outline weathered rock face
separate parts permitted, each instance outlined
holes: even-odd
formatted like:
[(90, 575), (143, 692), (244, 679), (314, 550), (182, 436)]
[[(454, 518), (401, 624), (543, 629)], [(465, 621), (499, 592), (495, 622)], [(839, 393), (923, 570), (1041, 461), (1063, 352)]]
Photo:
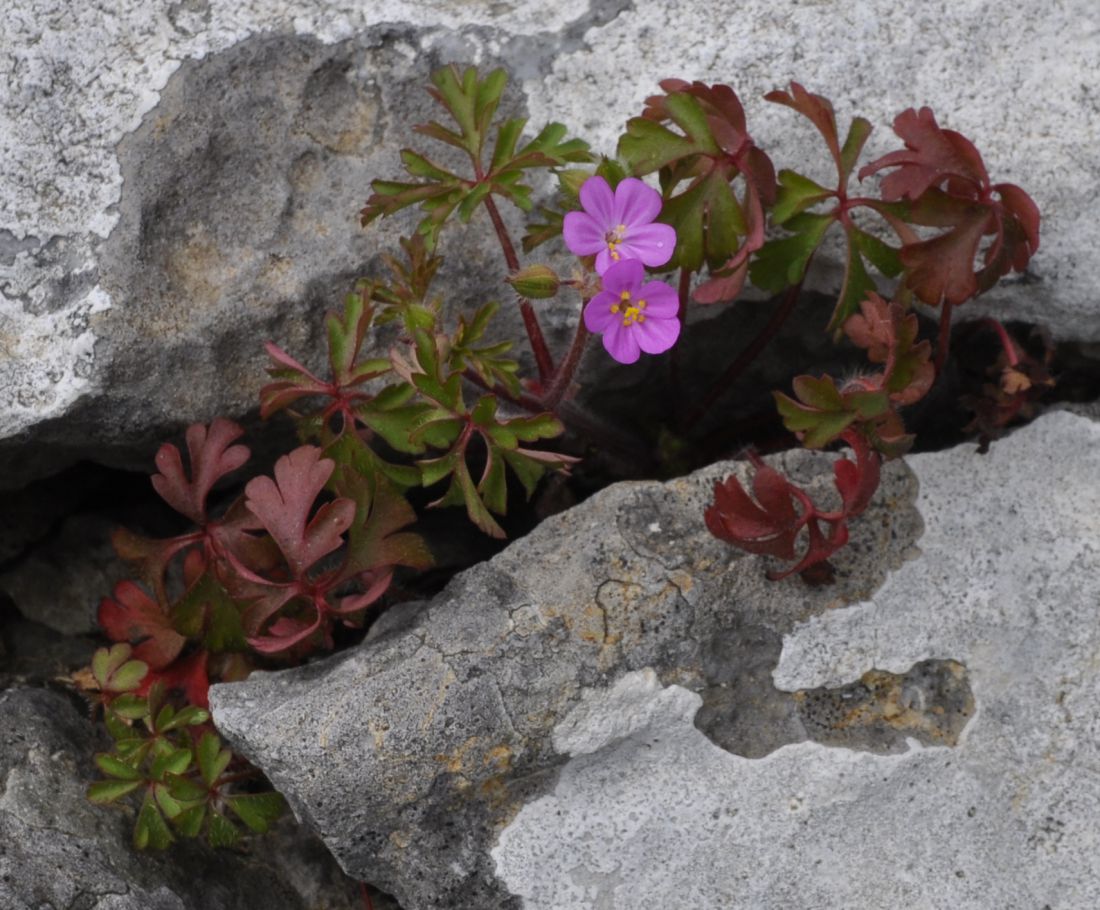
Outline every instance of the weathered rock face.
[[(351, 874), (377, 877), (407, 908), (569, 908), (657, 906), (1096, 906), (1100, 879), (1090, 859), (1100, 838), (1100, 791), (1092, 777), (1098, 753), (1095, 606), (1100, 590), (1100, 425), (1084, 417), (1055, 412), (999, 442), (982, 458), (970, 446), (908, 459), (921, 488), (915, 505), (926, 526), (914, 558), (913, 476), (895, 466), (880, 498), (861, 523), (835, 589), (763, 581), (761, 560), (737, 555), (702, 532), (700, 511), (719, 467), (667, 484), (618, 484), (536, 529), (488, 563), (464, 573), (431, 603), (406, 607), (357, 650), (314, 666), (213, 689), (215, 720), (236, 746), (268, 773)], [(824, 457), (787, 456), (797, 475), (823, 471)]]
[[(297, 814), (314, 827), (350, 874), (367, 878), (395, 895), (406, 910), (434, 907), (494, 909), (521, 906), (495, 873), (488, 853), (516, 813), (552, 789), (567, 751), (556, 745), (554, 732), (592, 692), (601, 692), (628, 673), (645, 671), (665, 685), (682, 686), (709, 707), (698, 719), (702, 735), (736, 754), (759, 755), (825, 731), (836, 705), (820, 693), (811, 699), (777, 691), (770, 679), (784, 635), (809, 616), (868, 596), (907, 554), (920, 526), (910, 504), (916, 488), (901, 464), (888, 471), (882, 497), (856, 529), (856, 543), (839, 562), (840, 582), (832, 588), (769, 584), (758, 559), (741, 556), (705, 532), (701, 518), (715, 479), (735, 467), (729, 463), (671, 483), (619, 484), (541, 525), (492, 560), (461, 574), (435, 599), (385, 616), (369, 641), (349, 653), (292, 672), (254, 675), (243, 685), (214, 687), (211, 698), (218, 728), (286, 794)], [(932, 742), (954, 741), (971, 706), (963, 677), (946, 686), (935, 672), (893, 687), (920, 693), (922, 707), (885, 718), (876, 748), (898, 748), (902, 734)], [(794, 474), (824, 482), (829, 459), (797, 452), (784, 460)], [(876, 722), (854, 722), (821, 738), (861, 746)], [(939, 712), (945, 732), (933, 731), (929, 718)]]
[[(700, 698), (680, 686), (661, 687), (651, 675), (631, 674), (586, 702), (554, 730), (557, 750), (570, 755), (551, 793), (526, 806), (505, 829), (493, 854), (498, 874), (527, 910), (662, 905), (712, 908), (741, 906), (910, 907), (920, 906), (1091, 907), (1100, 902), (1100, 876), (1092, 859), (1100, 841), (1096, 719), (1100, 706), (1095, 609), (1100, 589), (1099, 426), (1081, 417), (1050, 415), (999, 443), (977, 464), (970, 447), (909, 459), (921, 485), (917, 505), (925, 521), (920, 557), (905, 564), (865, 603), (809, 618), (786, 636), (773, 681), (784, 691), (837, 686), (933, 660), (964, 669), (978, 709), (954, 748), (912, 748), (890, 757), (802, 742), (753, 761), (717, 750), (698, 729)], [(884, 715), (923, 706), (923, 694), (901, 687), (901, 698)], [(855, 710), (836, 720), (847, 725), (860, 715)]]
[[(356, 226), (371, 177), (397, 175), (397, 152), (430, 109), (421, 87), (432, 67), (451, 60), (505, 65), (517, 79), (509, 104), (538, 121), (560, 119), (610, 153), (617, 130), (665, 75), (732, 82), (744, 97), (756, 140), (784, 167), (827, 160), (814, 133), (791, 113), (759, 100), (794, 77), (835, 99), (842, 117), (859, 112), (879, 124), (870, 153), (897, 145), (885, 125), (906, 106), (931, 104), (945, 124), (975, 139), (996, 179), (1018, 182), (1032, 193), (1046, 216), (1042, 250), (1027, 276), (990, 293), (990, 305), (1006, 316), (1050, 324), (1058, 337), (1099, 340), (1100, 322), (1092, 281), (1100, 266), (1096, 228), (1082, 187), (1095, 184), (1100, 109), (1077, 74), (1089, 71), (1097, 49), (1088, 0), (1072, 0), (1037, 17), (1025, 6), (989, 11), (985, 3), (922, 3), (907, 9), (879, 0), (852, 8), (839, 3), (621, 2), (514, 3), (350, 4), (336, 0), (259, 0), (230, 4), (193, 0), (158, 8), (134, 0), (78, 10), (56, 0), (36, 0), (7, 16), (0, 78), (0, 336), (0, 486), (11, 488), (83, 458), (131, 466), (148, 456), (158, 438), (188, 422), (247, 413), (263, 380), (261, 342), (272, 337), (308, 361), (319, 362), (318, 316), (391, 243)], [(459, 303), (498, 295), (499, 250), (479, 240), (462, 248), (446, 281)], [(574, 312), (568, 306), (549, 320), (555, 341)], [(818, 284), (836, 283), (827, 261)]]
[(210, 851), (189, 843), (173, 851), (172, 858), (138, 854), (128, 844), (132, 820), (120, 812), (96, 808), (84, 798), (92, 766), (94, 728), (64, 696), (42, 689), (13, 688), (0, 692), (0, 905), (7, 910), (39, 910), (43, 908), (86, 908), (90, 910), (249, 910), (260, 905), (281, 910), (354, 910), (360, 906), (357, 888), (343, 877), (323, 849), (299, 834), (276, 835), (254, 856)]

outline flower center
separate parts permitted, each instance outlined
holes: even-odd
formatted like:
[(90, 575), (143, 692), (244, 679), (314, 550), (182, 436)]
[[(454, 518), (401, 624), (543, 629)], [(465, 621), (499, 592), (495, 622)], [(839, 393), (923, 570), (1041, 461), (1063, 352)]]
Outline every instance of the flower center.
[(610, 255), (613, 261), (619, 261), (621, 258), (618, 248), (623, 241), (627, 232), (627, 228), (625, 224), (620, 224), (605, 234), (605, 240), (607, 244)]
[(633, 300), (630, 291), (621, 291), (619, 302), (610, 305), (610, 312), (617, 315), (621, 313), (623, 317), (623, 326), (627, 327), (635, 323), (642, 323), (647, 319), (643, 311), (647, 306), (647, 301), (643, 299)]

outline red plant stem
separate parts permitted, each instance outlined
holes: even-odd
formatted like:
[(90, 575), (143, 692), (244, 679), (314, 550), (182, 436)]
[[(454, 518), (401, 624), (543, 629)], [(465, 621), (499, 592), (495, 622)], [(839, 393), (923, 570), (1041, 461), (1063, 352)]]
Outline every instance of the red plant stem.
[(1008, 361), (1009, 366), (1014, 367), (1018, 365), (1020, 360), (1017, 349), (1015, 344), (1002, 324), (996, 320), (988, 317), (981, 319), (979, 323), (993, 330), (997, 334)]
[(942, 304), (942, 308), (939, 329), (937, 350), (934, 365), (937, 378), (941, 373), (949, 352), (951, 330), (952, 304), (945, 299)]
[(542, 402), (547, 411), (555, 411), (567, 393), (584, 351), (590, 335), (582, 315), (578, 320), (577, 329), (570, 347), (564, 360), (559, 366), (547, 392), (542, 398)]
[[(554, 373), (553, 360), (546, 342), (537, 316), (529, 300), (522, 297), (517, 297), (522, 317), (539, 372), (540, 379), (545, 383)], [(505, 259), (510, 272), (519, 271), (520, 265), (515, 249), (502, 218), (491, 195), (487, 195), (483, 201), (500, 242)]]
[(794, 308), (799, 298), (803, 283), (800, 281), (787, 291), (780, 305), (762, 330), (713, 384), (701, 404), (690, 413), (683, 426), (685, 432), (694, 427), (771, 341), (779, 331)]
[(368, 890), (367, 886), (364, 882), (360, 882), (361, 894), (364, 906), (364, 910), (374, 910), (373, 903)]

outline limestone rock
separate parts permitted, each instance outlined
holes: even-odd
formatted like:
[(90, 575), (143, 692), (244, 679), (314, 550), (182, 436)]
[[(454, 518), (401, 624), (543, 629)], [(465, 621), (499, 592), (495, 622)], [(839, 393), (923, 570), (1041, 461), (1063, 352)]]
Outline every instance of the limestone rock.
[[(397, 152), (429, 108), (422, 86), (432, 67), (450, 61), (504, 65), (517, 80), (508, 104), (537, 121), (558, 118), (612, 153), (615, 133), (663, 77), (732, 82), (745, 99), (755, 138), (783, 166), (828, 162), (813, 132), (792, 113), (761, 101), (762, 94), (795, 78), (834, 99), (842, 119), (859, 112), (879, 125), (868, 150), (873, 155), (897, 145), (886, 124), (907, 106), (931, 105), (945, 125), (973, 138), (995, 178), (1028, 188), (1044, 213), (1043, 247), (1028, 273), (993, 291), (983, 306), (1006, 317), (1047, 323), (1059, 338), (1100, 340), (1100, 315), (1093, 290), (1100, 248), (1084, 187), (1096, 184), (1100, 107), (1078, 74), (1089, 72), (1098, 49), (1089, 0), (1072, 0), (1037, 15), (1028, 7), (942, 0), (903, 7), (881, 0), (858, 4), (709, 0), (613, 2), (457, 2), (362, 4), (336, 0), (194, 0), (159, 6), (129, 0), (77, 9), (59, 0), (30, 0), (7, 14), (0, 68), (0, 337), (0, 487), (13, 488), (84, 458), (130, 467), (143, 465), (160, 438), (191, 421), (247, 414), (263, 381), (262, 340), (274, 339), (308, 362), (320, 362), (319, 312), (336, 304), (351, 279), (375, 268), (386, 234), (360, 231), (355, 220), (371, 178), (397, 175)], [(499, 252), (491, 242), (462, 243), (450, 237), (454, 273), (446, 279), (460, 306), (498, 295)], [(551, 316), (551, 339), (564, 345), (574, 310), (569, 306)], [(836, 262), (822, 256), (821, 286), (836, 285)]]
[(7, 910), (40, 910), (44, 908), (85, 908), (89, 910), (251, 910), (259, 905), (277, 910), (358, 910), (358, 888), (346, 880), (315, 841), (285, 831), (257, 847), (255, 854), (214, 852), (194, 844), (177, 845), (170, 857), (138, 854), (129, 844), (132, 819), (119, 812), (93, 806), (83, 795), (93, 773), (92, 753), (101, 747), (94, 742), (95, 727), (64, 696), (44, 689), (14, 688), (0, 692), (0, 905)]
[[(739, 556), (702, 532), (699, 512), (720, 466), (668, 484), (620, 484), (543, 524), (488, 563), (467, 571), (430, 603), (402, 607), (358, 650), (305, 668), (213, 689), (215, 720), (240, 750), (265, 769), (351, 874), (373, 875), (410, 910), (433, 907), (580, 910), (639, 906), (920, 906), (1093, 907), (1100, 901), (1100, 879), (1091, 860), (1100, 839), (1100, 791), (1095, 782), (1100, 704), (1095, 607), (1100, 591), (1100, 424), (1060, 411), (1048, 415), (977, 455), (972, 445), (907, 459), (920, 487), (915, 504), (924, 523), (918, 555), (903, 563), (917, 529), (911, 477), (895, 466), (880, 498), (861, 522), (835, 589), (765, 583), (759, 558)], [(822, 471), (824, 458), (801, 454), (785, 460), (802, 477)]]
[[(752, 760), (720, 751), (698, 729), (699, 696), (679, 686), (662, 687), (652, 673), (632, 673), (586, 700), (554, 730), (558, 750), (569, 755), (551, 793), (525, 806), (504, 830), (493, 853), (496, 871), (525, 910), (681, 906), (712, 910), (732, 906), (913, 907), (1092, 907), (1100, 903), (1100, 875), (1093, 860), (1100, 838), (1100, 789), (1096, 781), (1100, 684), (1095, 658), (1100, 641), (1094, 614), (1100, 590), (1100, 488), (1100, 425), (1062, 412), (1050, 415), (994, 445), (989, 455), (977, 460), (970, 446), (908, 459), (921, 484), (917, 506), (926, 523), (919, 557), (899, 568), (865, 603), (807, 618), (786, 635), (773, 680), (784, 691), (837, 686), (938, 659), (964, 668), (977, 708), (955, 746), (919, 747), (886, 756), (805, 741)], [(922, 705), (923, 694), (905, 690), (895, 710)], [(861, 716), (852, 711), (833, 720), (847, 725)]]
[[(809, 616), (868, 596), (907, 554), (920, 526), (910, 504), (915, 491), (908, 471), (898, 463), (889, 469), (878, 501), (854, 529), (854, 546), (838, 560), (839, 582), (830, 589), (768, 583), (760, 558), (741, 555), (706, 533), (701, 517), (716, 478), (746, 465), (727, 463), (674, 482), (618, 484), (542, 524), (493, 559), (464, 572), (431, 602), (405, 606), (383, 617), (368, 640), (355, 650), (290, 672), (253, 674), (244, 684), (215, 686), (210, 693), (215, 722), (234, 747), (260, 767), (287, 797), (298, 816), (317, 831), (350, 875), (366, 877), (412, 910), (434, 907), (487, 909), (522, 906), (495, 872), (488, 852), (517, 813), (552, 790), (567, 754), (557, 733), (593, 690), (601, 692), (627, 674), (642, 670), (710, 707), (698, 734), (737, 754), (759, 755), (827, 728), (816, 707), (775, 689), (770, 678), (784, 635)], [(877, 740), (881, 749), (897, 748), (897, 732), (935, 742), (923, 713), (952, 713), (968, 702), (957, 686), (941, 699), (934, 674), (907, 685), (926, 701)], [(782, 459), (794, 475), (819, 486), (830, 480), (829, 457), (797, 452)], [(850, 742), (863, 743), (869, 731), (853, 723)], [(614, 731), (618, 712), (609, 712), (598, 727)], [(840, 730), (829, 741), (849, 741)]]
[(0, 592), (7, 594), (24, 617), (66, 635), (81, 635), (97, 631), (96, 614), (100, 598), (109, 594), (117, 582), (128, 576), (129, 568), (116, 556), (110, 541), (112, 523), (90, 514), (73, 516), (66, 520), (55, 536), (12, 569), (0, 574)]

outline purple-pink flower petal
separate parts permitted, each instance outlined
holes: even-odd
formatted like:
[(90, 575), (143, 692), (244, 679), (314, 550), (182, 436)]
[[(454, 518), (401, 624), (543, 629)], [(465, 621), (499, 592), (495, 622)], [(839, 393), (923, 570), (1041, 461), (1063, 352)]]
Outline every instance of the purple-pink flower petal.
[(656, 267), (667, 263), (674, 252), (676, 241), (675, 229), (668, 225), (657, 223), (629, 227), (623, 242), (618, 249), (623, 259), (632, 258), (640, 259), (646, 266)]
[(678, 293), (665, 282), (654, 281), (643, 284), (645, 278), (644, 265), (638, 260), (632, 259), (613, 264), (602, 277), (604, 289), (587, 304), (583, 316), (586, 326), (590, 331), (602, 333), (604, 347), (613, 358), (624, 364), (635, 363), (643, 350), (647, 353), (660, 353), (670, 348), (677, 340), (680, 333)]
[(614, 198), (613, 220), (616, 224), (623, 224), (629, 227), (648, 224), (656, 218), (660, 211), (662, 204), (660, 193), (653, 189), (637, 178), (626, 178), (620, 182), (615, 191)]
[(641, 350), (650, 354), (659, 354), (671, 348), (678, 338), (680, 331), (680, 325), (677, 319), (648, 318), (644, 321), (630, 327), (631, 333)]
[(605, 333), (613, 322), (621, 322), (621, 316), (612, 313), (611, 308), (618, 300), (618, 295), (605, 291), (595, 296), (585, 307), (583, 315), (586, 328), (590, 331), (596, 333)]
[(606, 272), (602, 274), (602, 285), (604, 290), (618, 295), (625, 291), (634, 291), (639, 288), (644, 277), (644, 268), (643, 263), (636, 259), (627, 259), (620, 262), (613, 263)]
[(570, 212), (565, 215), (563, 225), (563, 238), (567, 247), (575, 256), (586, 256), (596, 254), (607, 249), (606, 232), (590, 215), (584, 212)]
[(665, 319), (678, 317), (679, 311), (679, 299), (675, 290), (665, 282), (655, 281), (643, 285), (638, 292), (639, 297), (647, 301), (646, 313), (650, 318)]
[(613, 221), (615, 217), (615, 197), (608, 183), (603, 177), (593, 176), (585, 181), (580, 190), (579, 197), (582, 206), (605, 231), (614, 226)]
[(631, 364), (637, 361), (640, 355), (640, 348), (632, 326), (628, 327), (623, 326), (621, 321), (615, 320), (601, 338), (608, 353), (617, 361), (624, 364)]

